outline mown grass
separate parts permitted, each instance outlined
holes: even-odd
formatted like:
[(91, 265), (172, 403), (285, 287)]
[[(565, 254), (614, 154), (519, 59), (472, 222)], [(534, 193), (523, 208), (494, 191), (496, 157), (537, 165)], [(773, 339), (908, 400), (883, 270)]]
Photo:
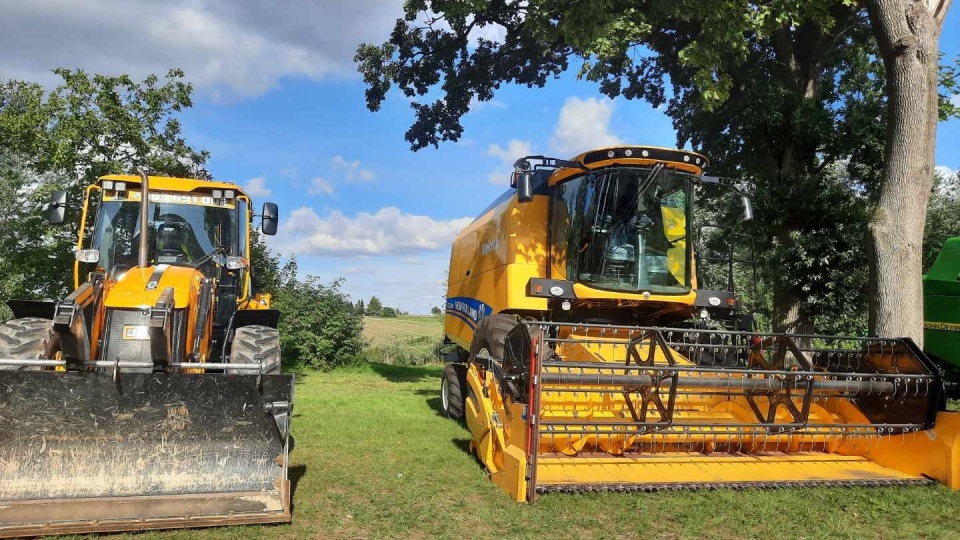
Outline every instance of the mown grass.
[(364, 353), (367, 361), (392, 365), (422, 365), (439, 361), (443, 336), (442, 321), (435, 317), (408, 316), (385, 318), (364, 317), (364, 335), (366, 342)]
[(468, 450), (468, 431), (440, 415), (438, 389), (440, 366), (393, 366), (376, 364), (324, 373), (307, 372), (299, 376), (293, 428), (296, 444), (291, 456), (291, 475), (294, 480), (294, 524), (144, 533), (136, 539), (358, 538), (560, 538), (751, 539), (789, 538), (810, 539), (946, 539), (960, 536), (960, 495), (941, 487), (794, 489), (763, 491), (710, 491), (646, 494), (545, 495), (534, 505), (517, 504), (493, 485)]

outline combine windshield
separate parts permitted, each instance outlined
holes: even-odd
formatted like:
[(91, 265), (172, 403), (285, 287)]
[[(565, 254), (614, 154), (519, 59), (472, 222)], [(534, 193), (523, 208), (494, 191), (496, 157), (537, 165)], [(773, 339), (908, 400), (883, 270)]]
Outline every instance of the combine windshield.
[(584, 175), (559, 184), (554, 198), (553, 225), (554, 251), (558, 261), (566, 260), (567, 278), (599, 289), (676, 294), (688, 292), (690, 287), (690, 271), (688, 267), (687, 238), (689, 231), (688, 215), (691, 198), (689, 175), (658, 167), (654, 168), (614, 168)]
[[(221, 246), (226, 247), (226, 254), (236, 254), (237, 250), (235, 209), (231, 206), (174, 203), (163, 201), (164, 197), (154, 197), (152, 193), (148, 209), (149, 227), (147, 231), (150, 263), (191, 265)], [(140, 238), (140, 200), (103, 201), (101, 206), (91, 247), (100, 251), (99, 265), (105, 268), (131, 267), (136, 265)]]

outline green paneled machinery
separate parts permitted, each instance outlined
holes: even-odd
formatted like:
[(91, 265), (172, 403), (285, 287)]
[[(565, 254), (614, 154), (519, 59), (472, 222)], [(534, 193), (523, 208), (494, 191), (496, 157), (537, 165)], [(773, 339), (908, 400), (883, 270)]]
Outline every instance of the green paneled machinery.
[(957, 396), (960, 392), (960, 236), (945, 240), (933, 265), (923, 278), (924, 294), (924, 352), (939, 363), (945, 371), (948, 393)]

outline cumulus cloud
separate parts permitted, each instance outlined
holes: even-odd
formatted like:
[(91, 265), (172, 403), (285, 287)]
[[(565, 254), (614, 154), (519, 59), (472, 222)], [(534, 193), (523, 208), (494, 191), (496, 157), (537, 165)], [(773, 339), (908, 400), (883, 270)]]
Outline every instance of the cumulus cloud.
[(308, 195), (331, 195), (334, 193), (334, 189), (332, 185), (324, 179), (320, 177), (316, 177), (312, 179), (311, 184), (307, 191)]
[(109, 74), (125, 73), (140, 78), (150, 73), (163, 73), (171, 67), (181, 67), (200, 90), (214, 96), (254, 97), (278, 86), (285, 77), (317, 79), (357, 77), (352, 57), (359, 42), (383, 42), (402, 12), (401, 0), (350, 0), (334, 1), (290, 0), (283, 2), (238, 2), (227, 0), (170, 0), (162, 3), (149, 0), (88, 0), (80, 3), (63, 0), (34, 0), (27, 2), (6, 2), (0, 20), (0, 76), (54, 84), (59, 81), (48, 70), (57, 67), (81, 68), (93, 72)]
[(284, 237), (295, 240), (279, 249), (285, 253), (350, 257), (361, 255), (406, 255), (448, 248), (457, 232), (471, 222), (473, 218), (462, 218), (445, 221), (425, 216), (407, 214), (395, 207), (385, 207), (374, 213), (362, 212), (351, 218), (335, 210), (325, 217), (318, 216), (312, 208), (304, 206), (293, 211), (289, 219), (283, 221)]
[(332, 158), (331, 164), (334, 171), (342, 175), (348, 182), (361, 181), (361, 182), (372, 181), (375, 177), (373, 172), (367, 169), (362, 168), (362, 164), (358, 159), (351, 162), (338, 155)]
[(262, 176), (248, 180), (244, 186), (245, 191), (252, 197), (265, 197), (271, 195), (271, 190), (265, 187), (266, 178)]
[(610, 146), (622, 144), (622, 140), (610, 132), (610, 123), (613, 111), (613, 103), (608, 100), (602, 100), (594, 98), (583, 99), (576, 97), (570, 97), (565, 102), (561, 109), (556, 127), (550, 143), (551, 149), (563, 157), (570, 157), (590, 149), (605, 146)]
[(935, 173), (943, 177), (949, 177), (954, 175), (959, 171), (953, 168), (943, 165), (937, 165), (934, 169)]
[(487, 154), (501, 160), (501, 166), (489, 175), (489, 180), (492, 184), (499, 185), (509, 185), (514, 162), (518, 159), (533, 154), (530, 142), (513, 139), (504, 147), (497, 144), (488, 145)]

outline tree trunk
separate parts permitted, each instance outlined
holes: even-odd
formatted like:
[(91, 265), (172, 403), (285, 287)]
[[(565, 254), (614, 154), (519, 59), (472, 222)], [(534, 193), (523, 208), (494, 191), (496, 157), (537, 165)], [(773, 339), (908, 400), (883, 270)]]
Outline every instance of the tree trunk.
[(935, 139), (938, 116), (938, 42), (944, 17), (951, 0), (867, 0), (867, 7), (885, 66), (888, 103), (888, 119), (884, 171), (878, 204), (869, 224), (868, 252), (871, 265), (870, 329), (873, 334), (884, 337), (909, 337), (923, 347), (922, 242), (927, 206), (933, 179)]

